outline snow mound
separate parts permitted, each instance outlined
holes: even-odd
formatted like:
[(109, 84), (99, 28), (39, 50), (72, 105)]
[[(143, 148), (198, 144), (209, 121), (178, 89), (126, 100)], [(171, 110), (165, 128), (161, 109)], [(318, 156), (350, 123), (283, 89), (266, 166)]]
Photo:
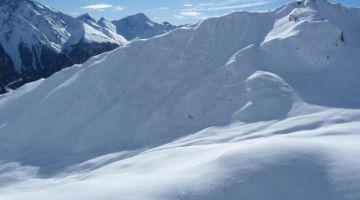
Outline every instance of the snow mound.
[(285, 117), (292, 107), (294, 96), (295, 95), (293, 89), (280, 77), (272, 73), (260, 71), (258, 71), (246, 79), (246, 88), (250, 101), (235, 115), (239, 115), (237, 117), (243, 121), (250, 122), (264, 120), (270, 120), (277, 119), (281, 117)]
[[(275, 123), (245, 124), (237, 124), (227, 127), (207, 129), (166, 145), (124, 158), (125, 152), (121, 152), (116, 155), (111, 155), (75, 166), (75, 171), (49, 178), (33, 178), (33, 172), (27, 167), (20, 167), (14, 164), (8, 171), (9, 175), (16, 170), (23, 180), (0, 188), (0, 198), (8, 200), (23, 200), (27, 199), (56, 200), (77, 198), (89, 200), (118, 199), (119, 196), (131, 200), (170, 200), (187, 199), (191, 200), (204, 199), (216, 200), (221, 199), (227, 200), (242, 199), (260, 200), (275, 199), (293, 199), (297, 200), (310, 199), (355, 200), (360, 197), (359, 188), (360, 184), (359, 151), (359, 135), (357, 131), (360, 124), (360, 111), (328, 110), (323, 112), (291, 118)], [(351, 121), (343, 121), (336, 124), (320, 125), (325, 122), (330, 122), (336, 115), (338, 120), (351, 116)], [(82, 171), (84, 164), (96, 166), (108, 161), (105, 166), (88, 171)], [(280, 134), (290, 130), (292, 134)], [(311, 128), (309, 121), (314, 123)]]
[(358, 9), (349, 9), (323, 3), (311, 4), (307, 0), (286, 5), (272, 12), (260, 13), (239, 12), (217, 18), (210, 18), (193, 27), (183, 27), (151, 39), (135, 40), (113, 51), (93, 57), (87, 62), (62, 71), (46, 79), (26, 85), (18, 90), (0, 96), (0, 159), (5, 161), (0, 166), (13, 166), (3, 172), (4, 181), (14, 173), (20, 175), (0, 188), (0, 199), (13, 200), (34, 199), (47, 200), (74, 199), (95, 200), (124, 198), (137, 200), (220, 199), (228, 200), (239, 199), (315, 199), (356, 200), (360, 198), (359, 189), (360, 106), (359, 95), (360, 88), (358, 60), (360, 51)]

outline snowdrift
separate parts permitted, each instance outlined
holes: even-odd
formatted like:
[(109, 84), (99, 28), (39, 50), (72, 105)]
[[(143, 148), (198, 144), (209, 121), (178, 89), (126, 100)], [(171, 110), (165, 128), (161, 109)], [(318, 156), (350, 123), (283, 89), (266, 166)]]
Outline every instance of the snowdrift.
[(217, 18), (210, 18), (194, 26), (180, 28), (161, 36), (146, 40), (136, 40), (111, 52), (94, 57), (84, 64), (61, 71), (47, 79), (28, 84), (17, 90), (0, 97), (0, 161), (0, 198), (9, 200), (30, 199), (179, 199), (302, 199), (359, 199), (360, 177), (359, 143), (360, 109), (359, 93), (360, 89), (358, 60), (360, 53), (359, 27), (360, 11), (330, 4), (324, 0), (307, 0), (289, 4), (267, 13), (240, 12)]

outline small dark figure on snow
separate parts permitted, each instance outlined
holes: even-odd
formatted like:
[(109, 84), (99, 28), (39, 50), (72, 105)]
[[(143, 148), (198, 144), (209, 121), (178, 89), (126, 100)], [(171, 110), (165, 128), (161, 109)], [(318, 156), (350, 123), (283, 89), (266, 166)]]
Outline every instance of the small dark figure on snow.
[(345, 42), (344, 33), (345, 32), (342, 32), (340, 38), (341, 42)]

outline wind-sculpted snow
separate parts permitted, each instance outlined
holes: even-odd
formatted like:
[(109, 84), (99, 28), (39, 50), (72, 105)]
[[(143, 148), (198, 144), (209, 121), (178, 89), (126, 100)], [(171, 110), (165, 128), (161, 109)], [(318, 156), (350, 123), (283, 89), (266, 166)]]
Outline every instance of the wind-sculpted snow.
[[(358, 188), (360, 187), (359, 148), (359, 136), (357, 132), (359, 125), (359, 111), (332, 110), (291, 118), (277, 122), (261, 122), (253, 124), (247, 124), (237, 123), (230, 126), (219, 128), (210, 128), (173, 142), (141, 153), (134, 156), (126, 157), (127, 152), (96, 159), (85, 164), (81, 164), (72, 171), (47, 178), (35, 178), (32, 171), (27, 172), (27, 167), (19, 168), (10, 168), (3, 176), (12, 173), (11, 169), (21, 176), (19, 182), (10, 182), (0, 176), (0, 181), (5, 181), (6, 187), (1, 188), (0, 198), (8, 200), (37, 199), (52, 199), (57, 200), (78, 198), (83, 199), (118, 199), (118, 198), (142, 200), (163, 199), (187, 199), (191, 200), (202, 199), (218, 199), (233, 200), (241, 198), (258, 200), (273, 199), (329, 199), (333, 200), (346, 199), (357, 200), (360, 195)], [(352, 122), (341, 122), (326, 124), (334, 120), (342, 120), (350, 117)], [(111, 163), (94, 170), (93, 166), (100, 165), (107, 161)]]
[(0, 97), (0, 161), (0, 199), (12, 200), (35, 199), (43, 200), (82, 199), (87, 200), (130, 199), (148, 200), (203, 199), (251, 199), (255, 200), (270, 199), (313, 199), (356, 200), (360, 198), (360, 173), (359, 146), (360, 108), (359, 93), (360, 89), (358, 61), (359, 55), (358, 18), (360, 11), (329, 4), (324, 0), (307, 0), (286, 5), (272, 12), (262, 13), (240, 12), (217, 18), (210, 18), (195, 26), (184, 27), (148, 40), (137, 40), (115, 50), (92, 58), (87, 62), (59, 72), (47, 79), (32, 83)]
[(259, 71), (249, 77), (246, 81), (246, 87), (248, 95), (249, 101), (236, 115), (240, 120), (249, 122), (263, 120), (268, 120), (277, 119), (287, 115), (290, 110), (295, 99), (294, 92), (289, 85), (280, 78), (275, 74)]

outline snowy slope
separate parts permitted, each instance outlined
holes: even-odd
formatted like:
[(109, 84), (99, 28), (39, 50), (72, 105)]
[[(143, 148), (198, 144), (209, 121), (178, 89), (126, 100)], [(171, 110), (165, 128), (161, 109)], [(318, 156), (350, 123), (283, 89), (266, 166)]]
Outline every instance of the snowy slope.
[(149, 38), (166, 33), (177, 28), (177, 26), (171, 25), (171, 24), (167, 22), (163, 22), (162, 24), (157, 23), (148, 18), (145, 14), (141, 13), (133, 15), (123, 18), (124, 19), (116, 20), (115, 20), (111, 22), (116, 26), (117, 33), (123, 36), (128, 40), (132, 40), (136, 38), (144, 39)]
[(83, 65), (77, 65), (55, 74), (49, 78), (28, 84), (17, 90), (0, 97), (0, 161), (0, 199), (14, 200), (31, 199), (107, 199), (171, 200), (180, 199), (222, 199), (226, 200), (241, 199), (263, 200), (268, 199), (313, 199), (356, 200), (360, 198), (360, 162), (359, 158), (360, 136), (358, 131), (360, 126), (359, 75), (358, 61), (360, 50), (358, 35), (360, 10), (329, 4), (324, 0), (307, 0), (286, 5), (272, 12), (262, 13), (240, 12), (217, 18), (208, 19), (194, 27), (181, 28), (164, 35), (145, 40), (137, 40), (115, 50), (92, 58)]
[[(194, 200), (203, 199), (216, 200), (220, 199), (231, 200), (240, 199), (261, 200), (276, 199), (285, 200), (289, 199), (300, 200), (308, 199), (351, 200), (359, 199), (360, 176), (359, 161), (359, 136), (357, 132), (359, 125), (359, 111), (355, 112), (342, 110), (320, 112), (315, 114), (292, 118), (282, 121), (273, 123), (239, 124), (221, 128), (210, 128), (181, 140), (135, 155), (136, 152), (121, 152), (112, 154), (89, 161), (73, 167), (65, 173), (47, 178), (37, 176), (38, 169), (27, 166), (20, 166), (14, 163), (2, 165), (5, 169), (3, 173), (0, 197), (7, 200), (39, 199), (64, 200), (62, 199), (111, 200), (123, 199), (132, 200), (172, 200), (185, 199)], [(332, 122), (328, 118), (334, 119), (335, 114), (339, 120), (352, 116), (351, 122), (345, 122), (329, 125), (323, 125), (324, 122)]]
[[(94, 28), (74, 18), (57, 11), (31, 0), (4, 0), (0, 2), (0, 22), (2, 25), (0, 32), (0, 44), (4, 51), (1, 53), (0, 57), (8, 57), (12, 62), (2, 62), (1, 65), (11, 69), (18, 74), (18, 79), (28, 79), (32, 80), (47, 76), (62, 68), (67, 67), (75, 63), (82, 62), (89, 58), (85, 53), (84, 58), (73, 56), (76, 51), (85, 51), (92, 55), (92, 50), (86, 50), (85, 46), (94, 45), (101, 52), (112, 49), (126, 42), (119, 39), (118, 35), (114, 38), (110, 35)], [(0, 73), (3, 73), (3, 68)], [(0, 88), (3, 89), (2, 84)]]
[(102, 18), (98, 21), (97, 21), (91, 17), (88, 13), (86, 13), (76, 18), (79, 20), (85, 23), (95, 29), (101, 32), (110, 38), (114, 39), (115, 40), (120, 44), (124, 44), (126, 43), (126, 39), (122, 36), (117, 33), (115, 25), (113, 24), (109, 21), (104, 18)]

